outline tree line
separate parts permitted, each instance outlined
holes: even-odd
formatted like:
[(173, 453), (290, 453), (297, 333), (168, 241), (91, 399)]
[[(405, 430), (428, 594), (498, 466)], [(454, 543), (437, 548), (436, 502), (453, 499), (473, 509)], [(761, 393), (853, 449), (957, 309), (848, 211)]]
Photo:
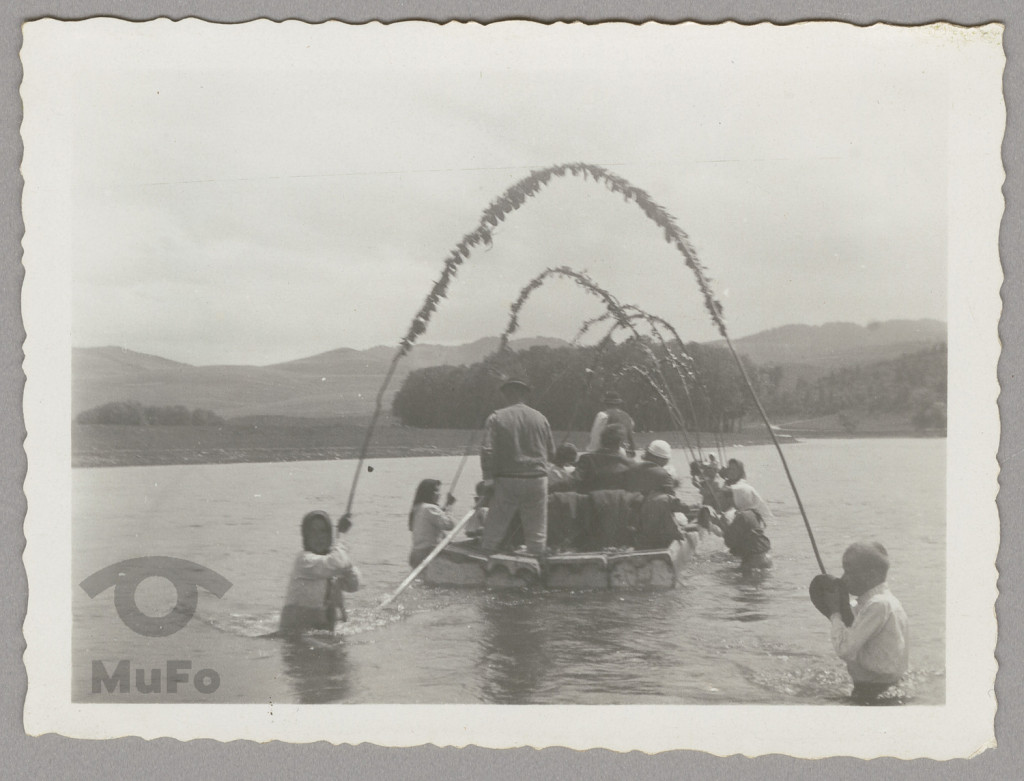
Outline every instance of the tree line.
[[(747, 410), (749, 398), (738, 369), (727, 349), (695, 344), (687, 345), (688, 358), (680, 360), (678, 351), (654, 344), (646, 338), (633, 338), (620, 343), (604, 342), (596, 346), (536, 347), (516, 353), (498, 353), (470, 366), (438, 366), (415, 370), (408, 375), (393, 402), (392, 412), (404, 425), (434, 428), (472, 428), (481, 426), (489, 413), (503, 404), (499, 387), (506, 376), (525, 377), (533, 389), (531, 404), (544, 413), (555, 429), (576, 429), (588, 426), (607, 392), (614, 390), (622, 397), (639, 430), (664, 430), (676, 427), (676, 420), (681, 419), (688, 429), (734, 431)], [(674, 409), (665, 399), (675, 400)]]
[(796, 415), (819, 416), (833, 414), (840, 415), (847, 430), (855, 430), (858, 414), (905, 413), (916, 429), (946, 429), (947, 370), (948, 362), (947, 344), (943, 343), (930, 348), (891, 359), (858, 366), (839, 368), (815, 379), (801, 377), (787, 378), (780, 366), (759, 370), (759, 394), (768, 409), (776, 415)]
[(224, 423), (224, 419), (212, 411), (203, 409), (190, 409), (182, 405), (168, 406), (145, 406), (135, 401), (122, 401), (104, 404), (82, 412), (75, 419), (80, 424), (141, 425), (196, 426), (207, 425), (219, 425)]
[[(468, 366), (437, 366), (411, 371), (395, 397), (392, 411), (404, 425), (428, 428), (472, 428), (481, 426), (489, 413), (503, 404), (499, 391), (503, 378), (514, 375), (526, 378), (533, 388), (531, 404), (545, 414), (555, 429), (584, 429), (600, 408), (606, 392), (616, 390), (640, 430), (672, 430), (682, 421), (687, 430), (724, 432), (737, 431), (745, 416), (757, 409), (732, 356), (725, 347), (695, 343), (669, 345), (656, 343), (647, 337), (635, 337), (619, 343), (604, 342), (595, 346), (536, 347), (516, 353), (503, 352)], [(757, 366), (743, 356), (745, 369), (770, 417), (841, 415), (847, 430), (854, 430), (860, 414), (905, 413), (916, 428), (945, 428), (947, 353), (945, 344), (892, 359), (809, 376), (794, 367)]]

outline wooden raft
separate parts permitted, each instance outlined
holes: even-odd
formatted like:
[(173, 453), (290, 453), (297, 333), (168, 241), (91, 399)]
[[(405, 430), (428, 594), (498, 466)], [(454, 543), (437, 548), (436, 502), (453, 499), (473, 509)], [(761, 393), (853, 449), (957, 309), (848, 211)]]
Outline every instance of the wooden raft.
[(423, 576), (428, 585), (478, 587), (498, 589), (543, 587), (551, 589), (669, 589), (675, 586), (679, 573), (691, 560), (700, 538), (696, 532), (687, 532), (685, 540), (673, 542), (667, 549), (614, 552), (567, 553), (548, 556), (543, 570), (537, 558), (523, 554), (504, 553), (487, 556), (467, 542), (452, 543), (428, 565)]

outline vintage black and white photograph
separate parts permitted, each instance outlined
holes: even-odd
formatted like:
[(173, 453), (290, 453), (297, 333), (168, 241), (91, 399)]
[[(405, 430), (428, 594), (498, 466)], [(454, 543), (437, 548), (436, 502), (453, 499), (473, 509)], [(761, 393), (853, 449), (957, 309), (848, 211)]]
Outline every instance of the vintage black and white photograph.
[[(1003, 113), (1001, 27), (798, 25), (369, 24), (126, 22), (111, 19), (27, 24), (24, 60), (26, 396), (29, 725), (87, 737), (123, 735), (311, 740), (501, 744), (489, 723), (512, 718), (507, 744), (597, 745), (826, 754), (965, 755), (992, 737), (995, 626), (998, 256)], [(405, 705), (496, 706), (484, 709), (408, 710)], [(501, 709), (505, 706), (592, 706), (577, 710)], [(66, 703), (60, 720), (43, 703)]]

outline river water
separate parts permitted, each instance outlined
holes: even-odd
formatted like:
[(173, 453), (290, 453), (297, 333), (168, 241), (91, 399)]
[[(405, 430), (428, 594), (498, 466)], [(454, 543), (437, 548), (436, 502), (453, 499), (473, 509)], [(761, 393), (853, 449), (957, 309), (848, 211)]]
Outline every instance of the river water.
[[(675, 589), (668, 592), (496, 592), (435, 588), (416, 583), (385, 611), (375, 607), (407, 574), (408, 535), (405, 514), (418, 480), (429, 477), (450, 481), (458, 466), (457, 457), (374, 459), (359, 480), (355, 524), (345, 541), (364, 575), (365, 588), (349, 597), (350, 620), (335, 637), (316, 634), (295, 642), (261, 636), (274, 631), (292, 562), (300, 548), (299, 521), (306, 511), (323, 507), (336, 518), (344, 504), (356, 462), (344, 461), (76, 469), (73, 474), (73, 576), (76, 584), (103, 567), (138, 556), (168, 556), (187, 559), (220, 574), (233, 584), (220, 600), (201, 588), (196, 618), (170, 637), (144, 637), (129, 630), (116, 615), (112, 588), (91, 599), (76, 585), (73, 600), (73, 697), (79, 701), (343, 702), (358, 703), (844, 703), (850, 687), (846, 669), (831, 651), (827, 621), (809, 603), (806, 586), (818, 571), (802, 521), (774, 449), (755, 445), (727, 453), (745, 461), (749, 478), (772, 507), (777, 519), (769, 529), (776, 567), (762, 578), (746, 578), (715, 536), (706, 538)], [(808, 441), (784, 446), (827, 567), (838, 575), (844, 546), (857, 539), (878, 539), (888, 547), (892, 563), (889, 584), (908, 612), (911, 628), (910, 702), (942, 704), (945, 690), (945, 439), (853, 439)], [(129, 692), (92, 691), (94, 661), (110, 673), (122, 659), (134, 669), (165, 671), (159, 692), (139, 692), (133, 671)], [(166, 614), (176, 602), (173, 585), (155, 576), (142, 582), (136, 593), (138, 608), (150, 615)], [(168, 692), (166, 665), (170, 659), (217, 673), (217, 689), (203, 694), (191, 680)], [(474, 457), (460, 479), (458, 507), (467, 507), (480, 471)], [(676, 450), (673, 461), (685, 472), (686, 454)], [(696, 500), (696, 493), (684, 487), (683, 499)]]

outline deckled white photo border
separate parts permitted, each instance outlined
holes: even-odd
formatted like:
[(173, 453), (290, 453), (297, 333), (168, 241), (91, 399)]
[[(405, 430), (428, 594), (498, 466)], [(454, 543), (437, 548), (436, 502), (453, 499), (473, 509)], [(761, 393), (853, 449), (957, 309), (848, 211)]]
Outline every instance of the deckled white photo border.
[[(74, 165), (68, 140), (75, 119), (62, 113), (58, 87), (72, 65), (65, 59), (69, 40), (81, 45), (95, 31), (128, 22), (97, 19), (80, 22), (36, 21), (25, 26), (23, 51), (25, 276), (22, 299), (26, 334), (24, 411), (28, 465), (25, 565), (29, 584), (25, 663), (30, 682), (24, 710), (25, 731), (93, 739), (122, 736), (270, 740), (411, 746), (426, 744), (504, 748), (524, 745), (654, 751), (697, 749), (720, 755), (777, 753), (803, 757), (842, 755), (949, 758), (972, 755), (993, 744), (996, 621), (994, 611), (999, 523), (996, 507), (1000, 421), (996, 404), (1001, 272), (998, 253), (999, 224), (1003, 214), (1001, 145), (1005, 121), (1002, 93), (1002, 26), (971, 28), (935, 26), (936, 44), (948, 50), (951, 103), (949, 113), (949, 421), (947, 451), (947, 661), (945, 705), (893, 707), (712, 705), (682, 706), (334, 705), (88, 704), (71, 702), (71, 525), (70, 410), (71, 328), (70, 311), (72, 239), (61, 217), (74, 207), (65, 175)], [(375, 23), (358, 28), (365, 36), (388, 36), (390, 28)], [(527, 37), (532, 22), (503, 22), (511, 32)], [(176, 24), (193, 26), (200, 35), (206, 22), (187, 20)], [(267, 27), (271, 22), (252, 22), (235, 28)], [(172, 24), (162, 19), (142, 26)]]

